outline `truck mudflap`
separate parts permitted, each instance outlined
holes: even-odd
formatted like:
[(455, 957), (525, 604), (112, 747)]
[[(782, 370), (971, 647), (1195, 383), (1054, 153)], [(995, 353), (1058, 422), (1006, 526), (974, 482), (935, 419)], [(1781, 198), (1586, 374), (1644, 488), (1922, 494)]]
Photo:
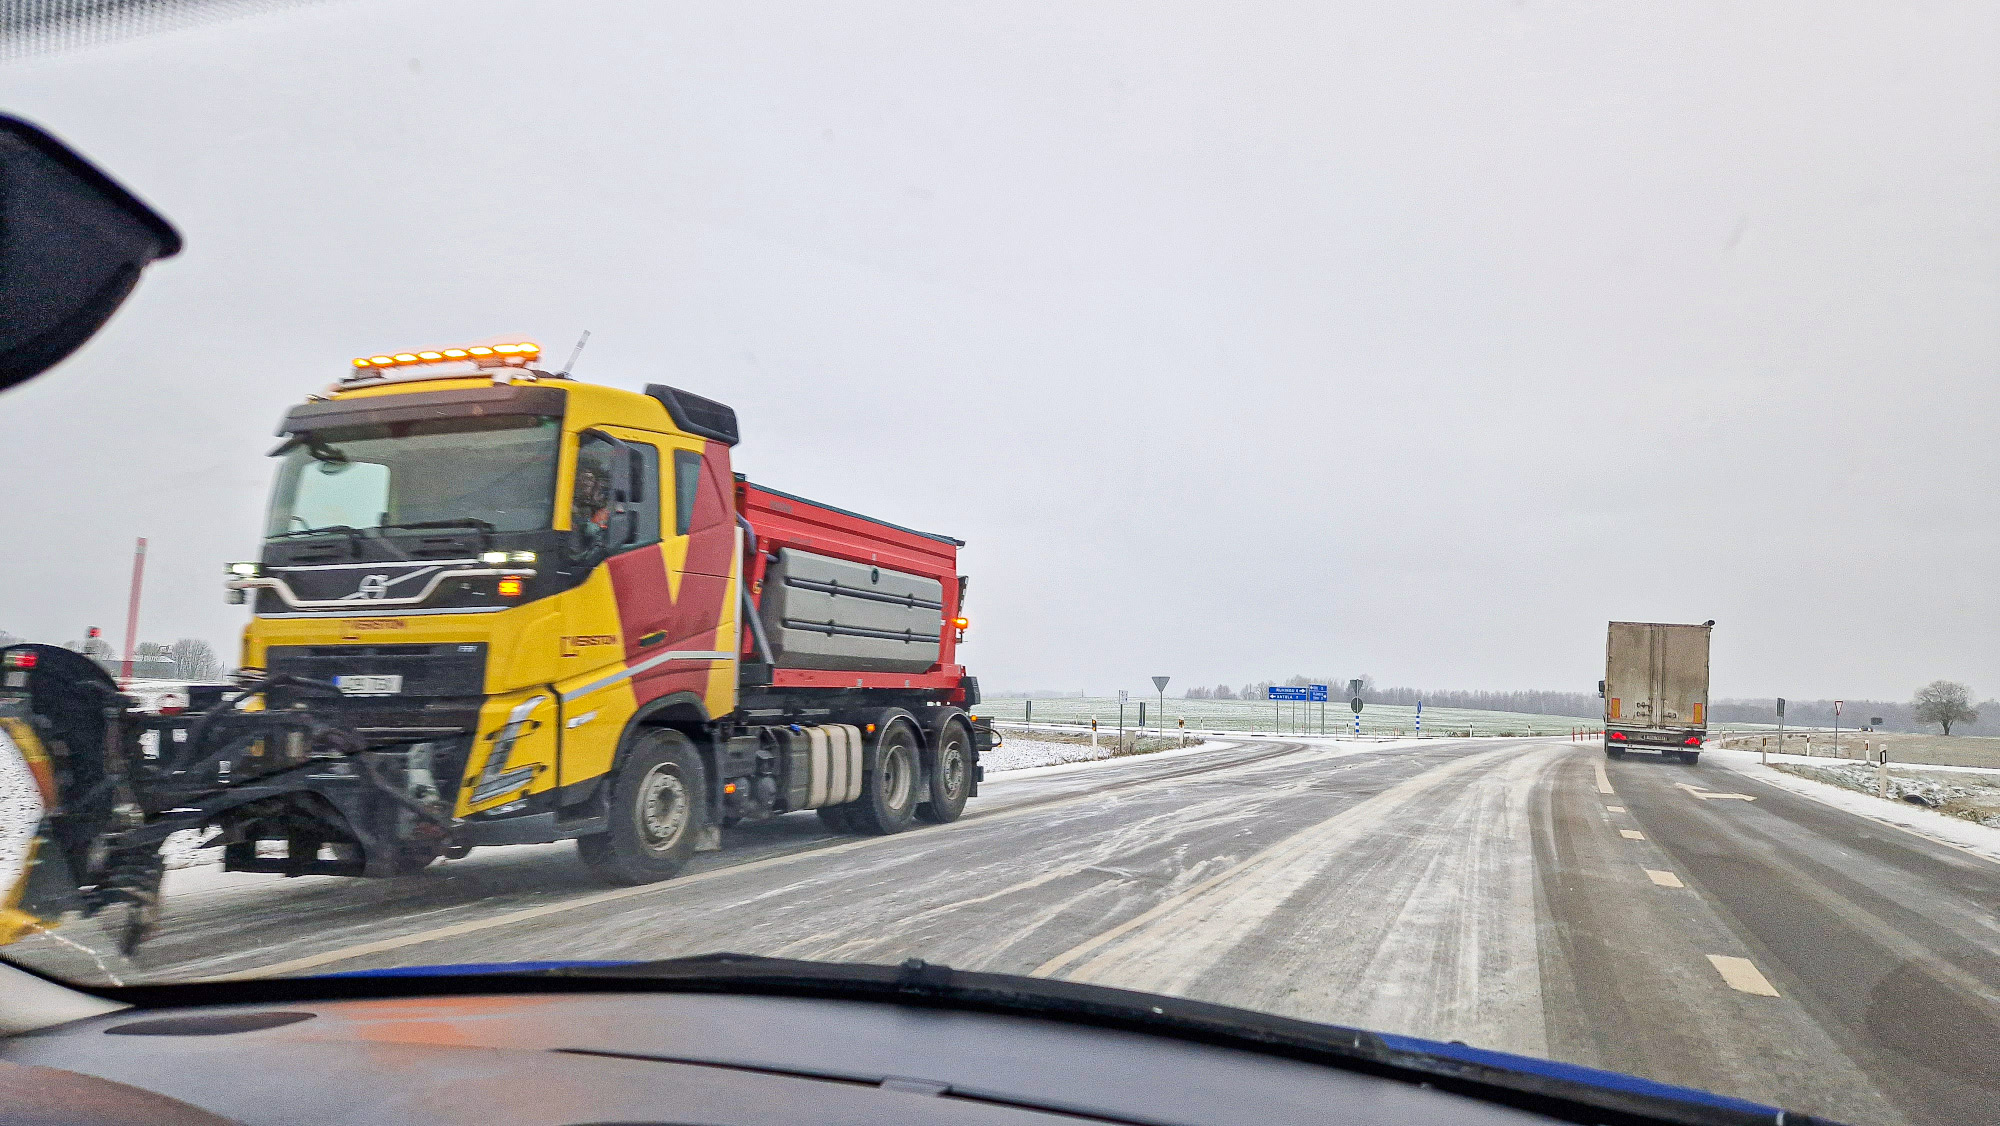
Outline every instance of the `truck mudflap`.
[(983, 755), (1000, 745), (1000, 737), (993, 729), (991, 716), (968, 716), (971, 724), (974, 759), (972, 774), (972, 786), (968, 796), (977, 796), (979, 783), (984, 779)]

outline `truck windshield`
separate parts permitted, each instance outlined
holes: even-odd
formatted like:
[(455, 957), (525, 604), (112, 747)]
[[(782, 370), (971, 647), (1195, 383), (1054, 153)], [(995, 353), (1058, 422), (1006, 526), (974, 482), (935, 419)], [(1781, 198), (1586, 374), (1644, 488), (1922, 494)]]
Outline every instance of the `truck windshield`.
[(348, 531), (455, 521), (505, 532), (535, 530), (550, 527), (560, 432), (559, 420), (546, 417), (506, 416), (405, 422), (345, 428), (301, 435), (283, 450), (268, 515), (267, 538), (321, 529)]

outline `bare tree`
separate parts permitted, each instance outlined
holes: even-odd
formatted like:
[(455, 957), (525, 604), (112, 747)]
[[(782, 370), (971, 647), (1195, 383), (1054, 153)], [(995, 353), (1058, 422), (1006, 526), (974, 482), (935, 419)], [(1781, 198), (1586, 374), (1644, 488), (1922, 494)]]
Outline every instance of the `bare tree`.
[(221, 673), (221, 663), (212, 646), (206, 641), (199, 638), (188, 637), (179, 639), (166, 648), (168, 656), (173, 660), (176, 677), (193, 681), (211, 680)]
[(1972, 692), (1968, 686), (1955, 682), (1938, 679), (1918, 690), (1912, 700), (1914, 716), (1919, 723), (1941, 725), (1943, 735), (1949, 736), (1953, 723), (1972, 723), (1978, 720), (1978, 712), (1972, 705)]

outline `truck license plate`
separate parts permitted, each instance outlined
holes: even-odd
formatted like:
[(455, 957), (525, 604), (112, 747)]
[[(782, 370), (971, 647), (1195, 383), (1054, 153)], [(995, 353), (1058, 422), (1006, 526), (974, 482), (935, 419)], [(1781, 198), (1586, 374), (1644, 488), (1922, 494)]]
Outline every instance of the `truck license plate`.
[(335, 677), (335, 684), (343, 694), (351, 696), (371, 696), (400, 694), (404, 677), (400, 675), (341, 675)]

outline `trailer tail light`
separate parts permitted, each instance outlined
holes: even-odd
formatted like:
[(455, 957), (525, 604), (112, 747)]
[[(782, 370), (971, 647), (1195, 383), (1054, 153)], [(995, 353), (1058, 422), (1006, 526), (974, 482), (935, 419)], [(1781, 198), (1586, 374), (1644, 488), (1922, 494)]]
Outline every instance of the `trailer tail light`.
[(1614, 731), (1609, 733), (1609, 739), (1616, 741), (1627, 741), (1626, 733)]
[(1684, 740), (1684, 745), (1691, 746), (1700, 746), (1702, 741), (1700, 736), (1696, 735), (1689, 735)]
[(498, 596), (505, 598), (518, 598), (523, 594), (524, 586), (523, 580), (519, 577), (513, 576), (507, 576), (499, 579), (496, 585)]
[(38, 664), (38, 653), (33, 651), (21, 651), (7, 654), (5, 658), (5, 667), (12, 669), (32, 669)]

